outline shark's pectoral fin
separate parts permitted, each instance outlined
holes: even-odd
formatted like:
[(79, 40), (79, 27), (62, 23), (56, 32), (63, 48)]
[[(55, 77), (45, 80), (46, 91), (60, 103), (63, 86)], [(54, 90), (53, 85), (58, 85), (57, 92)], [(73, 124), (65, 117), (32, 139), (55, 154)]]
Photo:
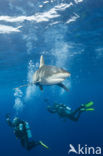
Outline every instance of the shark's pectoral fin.
[(66, 90), (66, 91), (70, 91), (69, 90), (64, 84), (60, 83), (56, 85), (58, 85), (58, 86)]
[(43, 91), (43, 86), (41, 85), (39, 85), (40, 90)]
[(44, 67), (45, 62), (44, 64), (44, 60), (43, 55), (41, 55), (40, 60), (40, 67), (39, 67), (40, 69), (43, 65)]

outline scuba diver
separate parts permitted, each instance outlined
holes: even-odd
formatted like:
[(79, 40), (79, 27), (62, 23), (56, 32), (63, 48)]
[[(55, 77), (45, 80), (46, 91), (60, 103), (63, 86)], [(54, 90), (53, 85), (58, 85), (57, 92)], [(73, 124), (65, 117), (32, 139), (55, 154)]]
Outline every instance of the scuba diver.
[(46, 148), (48, 149), (48, 145), (47, 147), (42, 141), (35, 142), (32, 138), (31, 129), (30, 131), (29, 123), (25, 121), (20, 119), (17, 117), (15, 117), (12, 121), (9, 114), (6, 115), (6, 120), (9, 126), (13, 128), (15, 136), (20, 140), (22, 146), (28, 150), (30, 150), (35, 147), (39, 145), (41, 145)]
[(68, 118), (73, 121), (78, 121), (82, 112), (87, 111), (92, 111), (95, 109), (90, 107), (94, 104), (92, 101), (86, 104), (83, 104), (78, 108), (74, 111), (70, 110), (72, 109), (67, 106), (63, 104), (59, 104), (55, 103), (53, 104), (55, 105), (51, 106), (49, 104), (48, 108), (47, 108), (50, 113), (57, 113), (60, 117), (64, 118)]

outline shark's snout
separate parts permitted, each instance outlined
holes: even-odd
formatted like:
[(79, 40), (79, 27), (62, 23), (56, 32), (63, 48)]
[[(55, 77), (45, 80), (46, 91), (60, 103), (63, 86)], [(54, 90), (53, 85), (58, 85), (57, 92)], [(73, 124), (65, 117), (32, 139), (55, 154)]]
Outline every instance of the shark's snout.
[(60, 78), (64, 79), (70, 76), (70, 73), (68, 72), (59, 72), (61, 73), (57, 73), (55, 76), (58, 78)]
[(64, 72), (63, 74), (65, 78), (70, 77), (71, 74), (68, 72)]

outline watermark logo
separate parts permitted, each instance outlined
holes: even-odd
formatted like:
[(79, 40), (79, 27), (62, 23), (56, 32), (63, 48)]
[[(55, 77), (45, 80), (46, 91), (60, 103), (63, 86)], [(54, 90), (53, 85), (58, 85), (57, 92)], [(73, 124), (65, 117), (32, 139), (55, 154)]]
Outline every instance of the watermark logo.
[(86, 155), (101, 155), (102, 153), (102, 147), (96, 146), (98, 147), (94, 147), (90, 146), (92, 147), (86, 145), (86, 144), (83, 146), (79, 144), (78, 145), (76, 149), (72, 144), (68, 145), (70, 146), (68, 153), (68, 154), (73, 153), (77, 154), (78, 155), (83, 155), (81, 154)]

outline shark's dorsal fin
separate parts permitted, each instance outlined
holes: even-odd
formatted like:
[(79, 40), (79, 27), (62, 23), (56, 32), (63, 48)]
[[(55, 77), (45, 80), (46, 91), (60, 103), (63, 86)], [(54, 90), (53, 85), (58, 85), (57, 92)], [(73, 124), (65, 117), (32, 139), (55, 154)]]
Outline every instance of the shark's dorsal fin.
[(43, 55), (41, 55), (40, 60), (40, 67), (39, 67), (40, 69), (43, 65), (44, 67), (44, 60)]

